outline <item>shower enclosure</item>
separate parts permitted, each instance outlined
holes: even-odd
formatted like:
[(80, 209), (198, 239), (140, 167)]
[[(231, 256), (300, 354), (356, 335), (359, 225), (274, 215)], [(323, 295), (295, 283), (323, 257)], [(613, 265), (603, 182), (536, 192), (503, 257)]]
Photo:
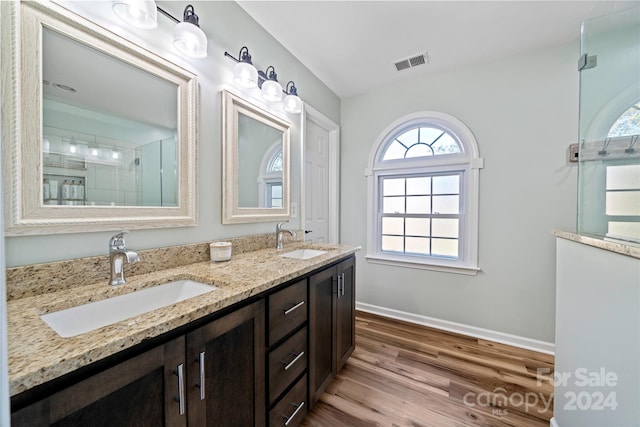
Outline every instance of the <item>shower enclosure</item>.
[(584, 21), (581, 30), (580, 91), (580, 129), (578, 192), (578, 233), (628, 242), (640, 243), (640, 121), (640, 8), (635, 8)]

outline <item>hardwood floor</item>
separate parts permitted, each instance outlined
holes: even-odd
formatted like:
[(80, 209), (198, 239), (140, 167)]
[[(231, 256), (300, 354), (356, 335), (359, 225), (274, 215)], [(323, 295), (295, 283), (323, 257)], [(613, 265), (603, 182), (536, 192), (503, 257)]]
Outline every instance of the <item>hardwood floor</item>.
[(549, 426), (549, 420), (553, 414), (552, 383), (554, 360), (552, 356), (488, 341), (450, 333), (360, 312), (356, 312), (356, 350), (301, 425), (307, 426), (348, 427), (369, 426), (455, 427), (472, 426), (512, 427), (529, 426)]

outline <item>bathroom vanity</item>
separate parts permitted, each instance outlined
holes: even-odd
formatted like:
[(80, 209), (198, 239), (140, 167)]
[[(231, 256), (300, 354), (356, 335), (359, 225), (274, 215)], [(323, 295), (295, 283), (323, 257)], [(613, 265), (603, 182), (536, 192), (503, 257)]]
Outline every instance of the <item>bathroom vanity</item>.
[[(307, 260), (286, 258), (274, 249), (262, 249), (235, 255), (229, 263), (200, 262), (168, 269), (130, 276), (126, 285), (111, 288), (106, 282), (51, 293), (29, 296), (9, 301), (10, 345), (9, 351), (12, 401), (12, 426), (127, 425), (182, 426), (227, 425), (266, 426), (297, 426), (354, 349), (355, 271), (355, 246), (313, 246), (327, 251)], [(217, 286), (217, 290), (70, 338), (61, 338), (38, 317), (45, 311), (111, 296), (113, 292), (125, 293), (177, 279), (188, 279)], [(287, 247), (283, 252), (295, 250), (300, 244)]]

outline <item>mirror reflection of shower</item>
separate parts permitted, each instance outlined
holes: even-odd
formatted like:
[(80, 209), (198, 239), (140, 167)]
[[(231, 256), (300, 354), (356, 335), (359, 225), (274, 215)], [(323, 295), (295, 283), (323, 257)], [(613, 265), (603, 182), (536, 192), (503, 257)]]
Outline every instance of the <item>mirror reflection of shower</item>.
[(136, 165), (136, 180), (139, 184), (140, 192), (139, 206), (161, 206), (166, 207), (177, 206), (177, 145), (174, 137), (156, 141), (142, 146), (136, 150), (135, 167)]

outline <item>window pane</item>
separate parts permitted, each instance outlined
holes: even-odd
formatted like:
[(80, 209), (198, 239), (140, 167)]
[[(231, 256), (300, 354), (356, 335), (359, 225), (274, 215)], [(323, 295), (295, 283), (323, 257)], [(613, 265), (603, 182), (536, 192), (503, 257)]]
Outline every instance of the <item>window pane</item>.
[(386, 217), (382, 217), (382, 234), (389, 235), (393, 234), (398, 235), (404, 235), (404, 218)]
[(272, 197), (273, 198), (282, 198), (282, 186), (280, 185), (274, 185), (271, 187)]
[(406, 235), (417, 236), (430, 236), (430, 225), (431, 219), (427, 218), (406, 218)]
[(403, 252), (403, 243), (404, 237), (388, 236), (382, 236), (382, 245), (381, 247), (382, 251)]
[(273, 208), (282, 208), (282, 199), (272, 199), (271, 206)]
[(432, 156), (433, 154), (431, 147), (425, 144), (416, 144), (408, 148), (406, 154), (406, 158), (415, 158), (419, 157)]
[(401, 195), (405, 195), (405, 181), (404, 177), (399, 179), (383, 179), (383, 196)]
[(430, 196), (412, 196), (407, 198), (407, 213), (414, 214), (425, 214), (430, 213), (431, 209), (430, 208)]
[(433, 196), (433, 213), (440, 214), (459, 214), (459, 196)]
[(446, 176), (433, 176), (433, 194), (459, 194), (460, 190), (459, 181), (459, 175), (450, 175)]
[(608, 224), (608, 235), (630, 238), (640, 242), (640, 222), (619, 222), (609, 221)]
[(420, 128), (420, 142), (422, 142), (431, 145), (438, 137), (444, 133), (442, 130), (434, 128), (422, 127), (424, 128)]
[(434, 237), (446, 237), (459, 238), (459, 232), (458, 225), (459, 221), (458, 219), (442, 218), (433, 218), (433, 227), (432, 232)]
[(418, 137), (418, 128), (414, 128), (402, 134), (396, 138), (398, 140), (408, 147), (416, 143), (417, 142), (419, 142)]
[(616, 137), (621, 136), (636, 135), (640, 133), (640, 102), (625, 111), (616, 121), (609, 130), (607, 137)]
[(405, 147), (397, 141), (393, 141), (387, 148), (385, 152), (382, 160), (384, 161), (386, 160), (403, 159), (406, 151), (406, 147)]
[(418, 254), (425, 255), (429, 255), (429, 248), (430, 242), (428, 238), (424, 238), (406, 237), (406, 247), (405, 251), (408, 253)]
[(442, 256), (458, 258), (458, 240), (452, 239), (442, 239), (432, 238), (432, 255), (438, 256)]
[(461, 153), (462, 151), (459, 144), (448, 134), (445, 134), (432, 145), (432, 147), (436, 155), (449, 154)]
[(383, 213), (397, 213), (395, 214), (405, 213), (404, 208), (405, 198), (401, 196), (399, 197), (383, 197)]
[(640, 215), (640, 191), (624, 191), (620, 192), (606, 192), (606, 215), (626, 215), (633, 216)]
[(431, 177), (419, 177), (415, 178), (406, 178), (407, 195), (423, 195), (431, 193)]
[(625, 165), (621, 166), (608, 166), (606, 169), (606, 190), (627, 189), (640, 189), (640, 165)]

